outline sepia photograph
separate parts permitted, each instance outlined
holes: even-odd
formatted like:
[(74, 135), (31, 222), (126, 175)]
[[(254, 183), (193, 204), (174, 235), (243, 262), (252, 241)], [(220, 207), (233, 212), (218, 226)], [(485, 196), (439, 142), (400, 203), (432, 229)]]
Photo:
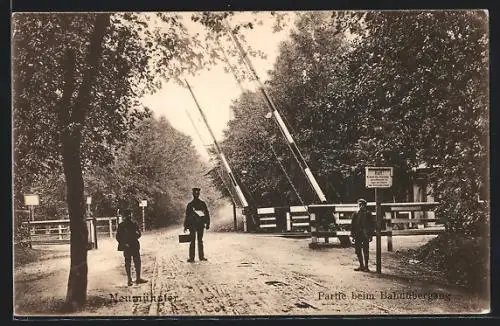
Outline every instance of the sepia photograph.
[(186, 11), (114, 12), (15, 12), (11, 14), (13, 318), (49, 317), (221, 317), (431, 315), (482, 315), (490, 313), (490, 224), (489, 11), (475, 10)]

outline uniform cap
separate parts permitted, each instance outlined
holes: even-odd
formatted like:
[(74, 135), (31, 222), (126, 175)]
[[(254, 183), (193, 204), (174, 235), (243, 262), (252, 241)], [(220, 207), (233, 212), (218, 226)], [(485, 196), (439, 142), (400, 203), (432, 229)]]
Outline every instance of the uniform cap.
[(366, 204), (367, 203), (365, 199), (361, 198), (359, 200), (358, 198), (358, 203), (362, 203)]
[(199, 191), (202, 189), (198, 188), (192, 188), (192, 191)]

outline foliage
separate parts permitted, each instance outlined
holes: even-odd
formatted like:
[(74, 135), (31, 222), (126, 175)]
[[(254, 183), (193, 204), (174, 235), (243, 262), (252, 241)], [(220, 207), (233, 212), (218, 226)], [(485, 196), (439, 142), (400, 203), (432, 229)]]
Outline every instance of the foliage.
[(148, 228), (169, 225), (180, 221), (183, 217), (186, 203), (191, 199), (191, 188), (197, 186), (203, 189), (203, 196), (210, 208), (218, 206), (217, 195), (204, 174), (207, 168), (201, 161), (193, 146), (189, 137), (174, 129), (164, 117), (156, 118), (152, 117), (142, 121), (132, 132), (129, 140), (116, 154), (116, 161), (111, 165), (104, 168), (97, 168), (86, 177), (86, 191), (95, 199), (93, 207), (94, 215), (115, 214), (117, 209), (131, 208), (136, 216), (141, 216), (141, 212), (137, 202), (144, 200), (148, 201), (146, 212)]
[[(288, 41), (282, 43), (279, 55), (267, 85), (269, 93), (286, 120), (297, 143), (329, 201), (352, 201), (359, 196), (373, 197), (363, 186), (364, 166), (386, 165), (395, 167), (395, 185), (390, 191), (386, 191), (384, 200), (408, 200), (411, 192), (411, 170), (422, 165), (435, 168), (427, 180), (436, 199), (442, 202), (437, 212), (438, 216), (447, 220), (450, 231), (475, 234), (484, 232), (487, 221), (487, 206), (477, 203), (477, 194), (487, 186), (488, 143), (487, 80), (487, 20), (484, 11), (374, 12), (367, 13), (351, 12), (332, 13), (307, 13), (300, 15)], [(254, 125), (264, 124), (264, 119), (251, 111), (264, 112), (263, 103), (251, 103), (245, 100), (249, 95), (245, 94), (232, 106), (236, 117), (229, 127), (224, 145), (232, 149), (228, 157), (236, 165), (250, 171), (245, 181), (248, 188), (259, 189), (262, 175), (260, 167), (267, 170), (276, 160), (270, 151), (263, 151), (258, 145), (262, 140)], [(296, 184), (301, 172), (292, 160), (285, 159), (285, 147), (280, 156)], [(286, 184), (285, 176), (272, 173), (275, 179), (267, 182), (275, 189), (278, 183)], [(268, 138), (283, 138), (275, 129)], [(306, 187), (301, 189), (304, 197), (311, 201)]]
[[(373, 100), (361, 103), (374, 114), (384, 131), (382, 145), (378, 149), (399, 153), (411, 168), (423, 162), (428, 166), (437, 167), (430, 176), (429, 181), (438, 200), (443, 203), (436, 213), (450, 222), (446, 224), (451, 231), (481, 235), (488, 217), (487, 207), (477, 202), (477, 196), (487, 183), (488, 157), (488, 90), (487, 19), (484, 11), (413, 12), (380, 14), (367, 17), (367, 25), (370, 31), (370, 41), (363, 44), (355, 54), (367, 67), (361, 65), (356, 74), (363, 76), (374, 76), (363, 83), (364, 93), (373, 94)], [(394, 121), (384, 121), (381, 108)]]
[[(192, 73), (201, 68), (214, 63), (216, 59), (213, 51), (206, 51), (214, 46), (200, 39), (198, 35), (190, 35), (180, 16), (174, 13), (141, 13), (121, 13), (15, 14), (13, 21), (12, 43), (13, 48), (14, 166), (14, 196), (16, 205), (22, 205), (22, 194), (32, 190), (33, 185), (50, 176), (64, 173), (71, 234), (71, 271), (69, 277), (67, 303), (74, 309), (83, 305), (86, 299), (87, 255), (86, 251), (87, 231), (84, 219), (85, 213), (83, 172), (90, 171), (94, 166), (105, 167), (113, 161), (115, 151), (125, 142), (128, 133), (137, 122), (149, 116), (149, 112), (138, 105), (139, 98), (146, 93), (157, 90), (165, 79), (179, 79), (180, 75), (186, 72)], [(210, 21), (204, 24), (209, 33), (218, 33)]]
[(466, 287), (476, 292), (487, 294), (489, 288), (490, 274), (488, 242), (489, 237), (466, 237), (453, 233), (445, 233), (430, 241), (419, 249), (417, 253), (417, 258), (424, 261), (432, 266), (435, 271), (443, 271), (449, 282)]
[[(221, 18), (230, 19), (233, 13), (191, 13), (191, 20), (204, 26), (203, 35), (189, 33), (186, 17), (177, 13), (160, 13), (118, 13), (110, 16), (110, 24), (104, 37), (103, 52), (99, 60), (99, 68), (89, 99), (89, 108), (84, 121), (64, 122), (58, 123), (58, 112), (67, 110), (71, 113), (71, 106), (75, 104), (86, 67), (85, 56), (96, 14), (16, 14), (13, 21), (13, 55), (14, 175), (14, 198), (16, 207), (22, 207), (23, 193), (33, 192), (35, 187), (62, 172), (61, 153), (61, 132), (68, 127), (82, 125), (82, 167), (86, 170), (110, 164), (114, 157), (113, 152), (125, 143), (129, 132), (137, 122), (149, 116), (149, 111), (139, 105), (139, 98), (146, 92), (152, 92), (159, 88), (165, 80), (178, 79), (185, 72), (193, 73), (199, 69), (209, 67), (222, 58), (222, 48), (213, 40), (223, 34)], [(61, 103), (66, 84), (64, 76), (67, 72), (69, 51), (74, 57), (74, 85), (68, 101)], [(243, 21), (232, 26), (239, 30), (253, 28), (251, 23)], [(250, 55), (263, 55), (252, 51)]]

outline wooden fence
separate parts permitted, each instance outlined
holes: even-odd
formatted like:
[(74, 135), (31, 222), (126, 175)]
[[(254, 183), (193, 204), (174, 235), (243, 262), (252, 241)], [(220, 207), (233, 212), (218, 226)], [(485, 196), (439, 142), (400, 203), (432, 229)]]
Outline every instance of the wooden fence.
[[(393, 251), (392, 237), (396, 235), (412, 235), (439, 234), (445, 230), (443, 223), (439, 220), (435, 218), (434, 211), (438, 204), (435, 202), (412, 202), (408, 203), (381, 203), (381, 209), (383, 216), (381, 228), (382, 228), (382, 236), (387, 236), (387, 247), (388, 251)], [(318, 238), (325, 238), (325, 243), (329, 237), (350, 236), (350, 226), (353, 213), (358, 210), (358, 204), (322, 204), (308, 206), (308, 210), (310, 215), (312, 244), (313, 246), (319, 243)], [(371, 202), (366, 205), (372, 213), (373, 218), (375, 219), (375, 203)], [(332, 223), (336, 225), (335, 230), (331, 230)]]
[[(50, 220), (23, 222), (23, 226), (29, 230), (30, 244), (62, 244), (70, 242), (70, 219), (60, 219), (58, 220)], [(99, 236), (108, 236), (112, 238), (116, 233), (118, 222), (117, 217), (98, 217), (94, 218), (86, 218), (87, 226), (89, 233), (89, 247), (93, 248), (97, 248), (97, 240)]]

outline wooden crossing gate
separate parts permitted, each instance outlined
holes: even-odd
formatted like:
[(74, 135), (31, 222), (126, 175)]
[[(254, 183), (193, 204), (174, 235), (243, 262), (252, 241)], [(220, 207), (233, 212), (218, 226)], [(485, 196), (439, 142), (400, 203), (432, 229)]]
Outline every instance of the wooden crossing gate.
[[(311, 247), (321, 246), (320, 239), (324, 239), (324, 243), (329, 243), (329, 238), (339, 238), (343, 245), (350, 246), (350, 228), (352, 216), (358, 209), (358, 204), (316, 204), (318, 205), (279, 207), (273, 207), (257, 208), (256, 213), (257, 227), (255, 232), (260, 233), (290, 234), (299, 233), (311, 235)], [(408, 203), (381, 203), (382, 218), (381, 233), (387, 239), (387, 251), (393, 251), (392, 237), (399, 235), (428, 235), (439, 234), (445, 230), (443, 222), (436, 218), (434, 212), (439, 203), (435, 202), (410, 202)], [(375, 202), (370, 202), (366, 206), (372, 212), (372, 216), (375, 220)]]

